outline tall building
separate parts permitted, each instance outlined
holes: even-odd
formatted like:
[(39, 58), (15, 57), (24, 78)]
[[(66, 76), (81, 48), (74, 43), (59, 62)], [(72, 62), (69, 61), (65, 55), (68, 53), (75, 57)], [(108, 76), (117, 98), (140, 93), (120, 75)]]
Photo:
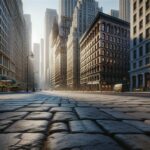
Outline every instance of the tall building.
[(128, 22), (130, 22), (130, 1), (132, 0), (119, 0), (119, 15), (120, 19), (124, 20)]
[(29, 49), (27, 49), (29, 53), (32, 52), (32, 28), (31, 15), (27, 14), (24, 14), (25, 22), (26, 30), (26, 34), (28, 42), (27, 41), (28, 46), (27, 44), (28, 48)]
[(134, 16), (132, 17), (131, 18), (131, 42), (130, 49), (131, 47), (130, 54), (130, 76), (131, 86), (131, 90), (140, 89), (140, 88), (144, 90), (150, 90), (150, 0), (135, 0), (131, 1), (131, 16)]
[(23, 14), (22, 1), (20, 0), (14, 0), (13, 2), (9, 0), (0, 0), (0, 19), (1, 17), (0, 26), (0, 75), (2, 80), (12, 80), (16, 82), (17, 85), (18, 83), (20, 87), (25, 88), (26, 84), (26, 68), (27, 70), (26, 63), (27, 52), (26, 45), (26, 29), (25, 22)]
[(117, 18), (103, 13), (99, 13), (89, 28), (81, 38), (80, 41), (80, 80), (81, 88), (88, 90), (112, 90), (115, 84), (120, 83), (126, 84), (129, 80), (128, 69), (129, 71), (129, 51), (130, 53), (129, 47), (130, 32), (129, 23)]
[(49, 39), (50, 45), (50, 59), (49, 57), (50, 61), (50, 89), (54, 89), (55, 87), (55, 42), (59, 32), (58, 25), (58, 21), (54, 20), (57, 22), (54, 22), (54, 27), (53, 25), (52, 32), (51, 31)]
[(34, 43), (33, 45), (34, 59), (34, 87), (37, 89), (41, 88), (40, 87), (40, 60), (39, 62), (40, 58), (40, 44), (38, 43)]
[(72, 15), (77, 2), (77, 0), (60, 0), (59, 3), (60, 7), (59, 14), (59, 19), (57, 18), (55, 18), (55, 20), (53, 24), (53, 29), (50, 35), (50, 40), (49, 38), (50, 44), (50, 55), (51, 53), (50, 60), (50, 78), (51, 88), (59, 89), (63, 89), (66, 88), (67, 64), (67, 47), (66, 45), (67, 41), (69, 32), (70, 34), (70, 29), (72, 21)]
[(109, 16), (110, 15), (114, 17), (119, 18), (119, 12), (120, 11), (116, 10), (111, 9), (110, 12)]
[(33, 77), (34, 79), (33, 74), (34, 76), (33, 69), (33, 61), (32, 54), (33, 56), (32, 47), (32, 28), (31, 15), (27, 14), (24, 15), (25, 20), (26, 34), (26, 43), (25, 47), (26, 45), (27, 54), (28, 68), (27, 66), (28, 71), (27, 69), (28, 75), (27, 79), (28, 85), (28, 87), (31, 91), (33, 88)]
[(97, 2), (94, 0), (79, 0), (74, 10), (72, 23), (69, 36), (68, 35), (67, 48), (67, 87), (71, 89), (76, 89), (79, 87), (80, 81), (80, 55), (79, 40), (82, 35), (86, 30), (89, 26), (95, 17), (99, 10), (98, 6), (98, 2)]
[(43, 75), (44, 71), (44, 39), (41, 39), (40, 44), (40, 88), (43, 89), (44, 89), (44, 73)]
[(45, 44), (44, 59), (45, 60), (44, 65), (44, 71), (45, 89), (48, 89), (49, 87), (49, 36), (52, 28), (53, 22), (55, 17), (58, 17), (57, 13), (55, 9), (46, 9), (45, 16), (45, 36), (44, 40)]
[(77, 0), (59, 0), (59, 14), (60, 18), (62, 16), (64, 16), (72, 18), (72, 15), (75, 7), (77, 3)]

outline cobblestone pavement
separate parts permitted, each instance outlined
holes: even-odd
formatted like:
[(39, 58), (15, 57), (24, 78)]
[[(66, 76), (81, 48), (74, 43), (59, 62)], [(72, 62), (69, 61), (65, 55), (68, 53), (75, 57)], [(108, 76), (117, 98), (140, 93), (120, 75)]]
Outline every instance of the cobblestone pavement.
[(0, 150), (131, 150), (150, 150), (150, 98), (133, 97), (125, 96), (118, 96), (91, 94), (84, 94), (72, 92), (64, 93), (66, 92), (40, 92), (42, 93), (30, 94), (28, 96), (22, 95), (16, 95), (0, 96)]

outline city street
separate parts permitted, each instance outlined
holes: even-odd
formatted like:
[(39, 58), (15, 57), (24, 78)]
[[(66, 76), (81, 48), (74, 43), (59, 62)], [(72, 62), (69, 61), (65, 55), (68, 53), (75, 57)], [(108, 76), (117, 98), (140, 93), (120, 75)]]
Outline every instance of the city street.
[(76, 150), (144, 150), (150, 150), (150, 99), (141, 97), (125, 96), (109, 95), (80, 93), (74, 92), (39, 92), (41, 93), (27, 94), (0, 95), (0, 150)]

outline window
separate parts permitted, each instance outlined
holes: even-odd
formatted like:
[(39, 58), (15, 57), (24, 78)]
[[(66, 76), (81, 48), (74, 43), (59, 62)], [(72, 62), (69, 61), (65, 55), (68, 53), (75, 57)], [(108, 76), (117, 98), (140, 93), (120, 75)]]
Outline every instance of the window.
[(144, 0), (139, 0), (139, 4), (141, 4), (143, 1)]
[(136, 63), (133, 63), (133, 69), (136, 69)]
[(136, 17), (137, 17), (136, 13), (133, 17), (133, 21), (136, 22)]
[(114, 34), (117, 34), (117, 27), (115, 25), (114, 30)]
[(105, 31), (105, 23), (103, 23), (102, 26), (101, 30), (104, 31)]
[(134, 38), (133, 41), (133, 42), (134, 47), (137, 43), (137, 38)]
[(141, 59), (139, 62), (139, 66), (140, 68), (143, 64), (143, 61)]
[(111, 35), (110, 37), (110, 41), (113, 41), (113, 37)]
[(136, 4), (138, 3), (134, 2), (133, 7), (134, 11), (136, 8)]
[(105, 40), (105, 34), (102, 34), (102, 39)]
[(110, 25), (108, 23), (107, 28), (107, 32), (110, 32)]
[(120, 35), (120, 28), (117, 28), (117, 35)]
[(140, 18), (143, 14), (143, 8), (144, 7), (140, 8), (139, 13)]
[(143, 27), (143, 20), (141, 20), (139, 24), (139, 29), (142, 29)]
[(147, 29), (146, 30), (146, 38), (150, 38), (150, 28), (149, 28)]
[(115, 43), (116, 42), (116, 38), (114, 36), (113, 38), (113, 42)]
[(150, 42), (146, 44), (146, 54), (150, 53)]
[(140, 47), (139, 50), (139, 55), (140, 57), (143, 56), (143, 47)]
[(146, 17), (146, 24), (150, 23), (150, 15), (149, 13)]
[(143, 40), (143, 34), (142, 32), (139, 36), (139, 42), (142, 42)]
[(124, 31), (124, 36), (127, 37), (127, 30)]
[(2, 68), (0, 68), (0, 73), (2, 76)]
[(107, 34), (106, 36), (106, 40), (110, 39), (109, 38)]
[(147, 57), (145, 60), (145, 64), (148, 65), (146, 64), (150, 64), (150, 57)]
[(133, 53), (133, 59), (136, 59), (136, 50), (134, 50)]
[(105, 47), (105, 43), (103, 41), (101, 46), (104, 47)]
[(114, 29), (112, 25), (111, 27), (111, 33), (113, 34), (114, 33)]
[(146, 9), (147, 11), (150, 7), (150, 0), (146, 0)]
[(0, 64), (2, 64), (2, 55), (0, 53)]
[(133, 30), (135, 35), (136, 32), (136, 28), (137, 30), (136, 25)]
[(104, 44), (107, 46), (104, 47), (109, 48), (108, 43)]

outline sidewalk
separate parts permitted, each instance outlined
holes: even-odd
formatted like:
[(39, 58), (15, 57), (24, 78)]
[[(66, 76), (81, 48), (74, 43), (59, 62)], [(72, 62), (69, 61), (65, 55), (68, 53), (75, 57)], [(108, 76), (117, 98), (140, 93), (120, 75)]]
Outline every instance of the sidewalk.
[(54, 91), (56, 92), (60, 92), (64, 93), (62, 92), (66, 93), (64, 92), (73, 93), (77, 93), (92, 94), (97, 94), (110, 95), (114, 95), (118, 96), (116, 95), (121, 96), (135, 96), (146, 97), (150, 97), (150, 92), (121, 92), (107, 91)]

